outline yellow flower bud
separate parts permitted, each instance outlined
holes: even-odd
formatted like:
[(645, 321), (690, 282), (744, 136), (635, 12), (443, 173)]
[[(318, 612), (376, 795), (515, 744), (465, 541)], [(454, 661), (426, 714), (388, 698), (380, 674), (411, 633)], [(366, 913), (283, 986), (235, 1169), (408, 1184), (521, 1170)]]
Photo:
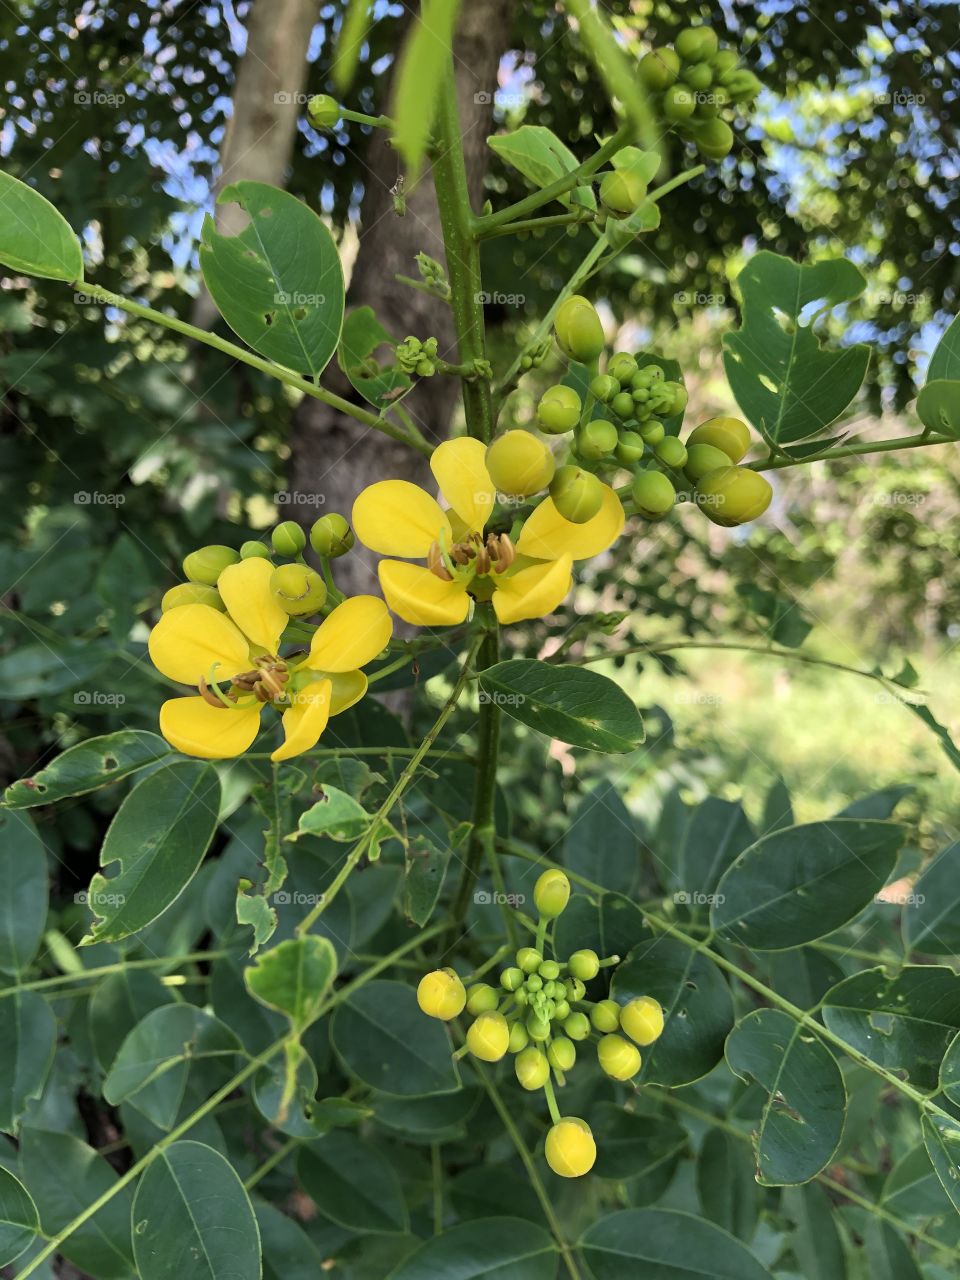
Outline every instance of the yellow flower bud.
[(313, 570), (301, 564), (287, 564), (274, 569), (270, 579), (270, 586), (273, 597), (284, 611), (291, 616), (307, 616), (320, 610), (326, 601), (327, 589), (323, 579)]
[(451, 967), (430, 972), (422, 978), (417, 988), (417, 1000), (422, 1011), (430, 1016), (446, 1021), (453, 1019), (461, 1013), (466, 1003), (466, 991), (459, 977)]
[(707, 444), (719, 449), (734, 463), (739, 462), (745, 455), (750, 445), (750, 435), (749, 430), (743, 421), (729, 416), (719, 416), (708, 420), (694, 429), (687, 440), (688, 451), (691, 445)]
[(536, 883), (533, 895), (535, 904), (541, 917), (552, 918), (559, 916), (565, 908), (569, 899), (571, 890), (570, 883), (566, 875), (561, 870), (551, 869), (541, 874)]
[(548, 1131), (545, 1146), (545, 1157), (550, 1168), (561, 1177), (582, 1177), (593, 1167), (596, 1157), (596, 1146), (591, 1130), (584, 1120), (574, 1117), (564, 1117)]
[(491, 480), (498, 491), (511, 496), (530, 496), (544, 489), (550, 482), (554, 474), (555, 465), (553, 456), (548, 446), (529, 431), (514, 429), (497, 438), (486, 450), (486, 465)]
[(503, 1058), (507, 1051), (510, 1038), (510, 1028), (503, 1015), (495, 1012), (489, 1012), (480, 1015), (470, 1027), (466, 1037), (468, 1049), (475, 1057), (487, 1062), (496, 1062)]
[(620, 1012), (620, 1026), (633, 1041), (642, 1046), (646, 1046), (655, 1042), (662, 1033), (664, 1026), (664, 1012), (658, 1001), (651, 997), (645, 996), (630, 1001)]
[(535, 1091), (543, 1087), (549, 1077), (550, 1067), (548, 1060), (544, 1052), (536, 1046), (531, 1046), (522, 1050), (515, 1059), (515, 1070), (517, 1078), (522, 1087), (530, 1091)]
[(758, 518), (768, 507), (772, 498), (772, 487), (765, 477), (749, 468), (731, 465), (708, 473), (696, 483), (696, 502), (712, 522), (725, 527), (737, 526)]
[(619, 1035), (609, 1034), (602, 1037), (598, 1045), (598, 1058), (601, 1068), (608, 1076), (621, 1081), (630, 1079), (637, 1074), (642, 1064), (641, 1055), (634, 1045)]
[(189, 604), (203, 604), (225, 613), (225, 607), (218, 592), (214, 586), (193, 582), (189, 582), (172, 587), (163, 596), (161, 602), (161, 611), (165, 613), (174, 608)]

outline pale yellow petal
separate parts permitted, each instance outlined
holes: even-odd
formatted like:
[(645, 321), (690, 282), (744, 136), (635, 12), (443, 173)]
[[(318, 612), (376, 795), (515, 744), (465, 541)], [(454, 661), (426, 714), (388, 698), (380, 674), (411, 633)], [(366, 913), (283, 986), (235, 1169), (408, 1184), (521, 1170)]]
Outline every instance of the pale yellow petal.
[(241, 631), (222, 613), (207, 605), (188, 604), (175, 607), (163, 614), (149, 635), (148, 648), (151, 659), (158, 670), (170, 679), (189, 685), (197, 685), (201, 677), (207, 676), (214, 664), (219, 664), (216, 674), (218, 679), (228, 679), (250, 668), (249, 645)]
[(368, 686), (368, 679), (361, 670), (348, 672), (336, 673), (331, 676), (332, 692), (331, 698), (330, 715), (335, 716), (347, 710), (358, 702), (366, 693)]
[(270, 589), (270, 580), (274, 567), (269, 560), (259, 557), (252, 557), (227, 567), (220, 574), (217, 587), (232, 619), (253, 644), (270, 654), (276, 654), (282, 633), (290, 618), (274, 599)]
[(384, 560), (379, 565), (380, 583), (390, 609), (406, 622), (420, 626), (454, 625), (465, 620), (469, 609), (469, 601), (464, 583), (460, 581), (444, 581), (424, 567), (393, 560)]
[(431, 455), (430, 466), (444, 499), (471, 532), (481, 532), (491, 513), (495, 502), (496, 492), (485, 463), (486, 446), (475, 438), (463, 437), (441, 443)]
[(330, 680), (318, 680), (311, 683), (294, 695), (294, 705), (283, 712), (282, 721), (285, 737), (284, 744), (272, 752), (271, 759), (276, 762), (291, 758), (315, 746), (326, 726), (330, 715), (331, 687)]
[(225, 759), (241, 755), (250, 747), (258, 733), (262, 703), (255, 702), (241, 709), (216, 708), (198, 696), (171, 699), (163, 703), (160, 710), (159, 724), (162, 735), (176, 750), (192, 756), (207, 759)]
[(574, 560), (583, 560), (595, 556), (610, 546), (621, 533), (625, 519), (622, 505), (614, 490), (605, 484), (601, 509), (592, 519), (581, 524), (576, 524), (563, 518), (549, 497), (543, 500), (524, 524), (517, 543), (517, 552), (539, 559), (555, 559), (568, 552)]
[(361, 492), (355, 501), (352, 514), (352, 524), (356, 535), (363, 544), (377, 553), (413, 558), (425, 558), (433, 542), (439, 539), (442, 531), (446, 538), (450, 539), (450, 522), (434, 498), (415, 484), (401, 480), (388, 480), (375, 483)]
[(493, 607), (500, 623), (507, 624), (546, 616), (556, 609), (570, 590), (572, 559), (568, 553), (555, 560), (528, 567), (499, 580), (492, 598)]
[(394, 626), (387, 608), (382, 600), (375, 596), (363, 595), (350, 598), (338, 605), (320, 625), (313, 637), (309, 656), (302, 665), (313, 670), (328, 672), (344, 672), (356, 670), (373, 660), (387, 646)]

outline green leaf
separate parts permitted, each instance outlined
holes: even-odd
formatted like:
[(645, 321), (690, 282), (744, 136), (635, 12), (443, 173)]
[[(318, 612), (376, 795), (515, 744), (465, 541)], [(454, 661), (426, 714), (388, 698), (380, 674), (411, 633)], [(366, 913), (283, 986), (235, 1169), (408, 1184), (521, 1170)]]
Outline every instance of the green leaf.
[(591, 1110), (589, 1120), (597, 1145), (597, 1159), (592, 1172), (598, 1177), (631, 1181), (630, 1194), (634, 1204), (642, 1203), (634, 1197), (641, 1183), (646, 1202), (658, 1199), (670, 1183), (689, 1142), (686, 1130), (673, 1119), (627, 1112), (620, 1104), (600, 1103)]
[(100, 854), (100, 866), (106, 869), (116, 862), (120, 870), (108, 879), (98, 872), (90, 882), (88, 904), (96, 917), (81, 945), (125, 938), (147, 926), (179, 898), (196, 873), (217, 829), (221, 794), (219, 777), (213, 766), (190, 761), (167, 765), (140, 782), (124, 801), (110, 824)]
[(609, 890), (629, 895), (636, 885), (640, 867), (640, 844), (632, 816), (623, 803), (613, 783), (604, 778), (593, 790), (580, 796), (570, 817), (562, 849), (562, 862), (569, 869)]
[(926, 383), (917, 397), (916, 408), (917, 414), (923, 426), (929, 430), (954, 439), (960, 438), (960, 380), (951, 380), (937, 379)]
[(255, 1207), (262, 1248), (265, 1280), (314, 1280), (323, 1275), (324, 1255), (297, 1221), (271, 1203), (257, 1201)]
[(47, 1002), (34, 991), (18, 991), (0, 1000), (0, 1132), (14, 1134), (18, 1131), (19, 1121), (31, 1099), (40, 1098), (53, 1061), (56, 1044), (56, 1020)]
[(459, 1224), (428, 1240), (389, 1274), (388, 1280), (524, 1280), (554, 1280), (557, 1267), (556, 1247), (547, 1231), (531, 1221), (513, 1217), (490, 1217)]
[(835, 816), (842, 817), (853, 817), (867, 819), (889, 820), (901, 800), (916, 789), (911, 785), (894, 785), (889, 787), (882, 788), (850, 803)]
[(941, 379), (960, 379), (960, 315), (951, 322), (945, 331), (931, 357), (927, 371), (927, 383)]
[(567, 955), (580, 948), (591, 948), (602, 958), (614, 954), (625, 957), (643, 941), (649, 939), (650, 931), (639, 908), (629, 899), (616, 893), (602, 893), (595, 901), (579, 893), (572, 896), (565, 911), (555, 922), (555, 946), (559, 954)]
[(931, 1162), (929, 1154), (923, 1145), (918, 1145), (897, 1161), (884, 1182), (881, 1203), (885, 1209), (899, 1217), (931, 1218), (951, 1209), (951, 1204)]
[(388, 1096), (371, 1095), (369, 1099), (378, 1125), (402, 1135), (405, 1141), (414, 1142), (449, 1141), (466, 1135), (466, 1122), (479, 1106), (481, 1093), (478, 1087), (472, 1086), (453, 1093), (432, 1096), (425, 1098), (401, 1098)]
[(325, 224), (306, 204), (277, 187), (245, 180), (223, 188), (217, 204), (237, 203), (249, 216), (249, 224), (237, 236), (220, 235), (211, 216), (205, 219), (199, 257), (204, 280), (218, 309), (232, 330), (259, 354), (297, 372), (316, 378), (323, 371), (338, 346), (344, 311), (344, 278), (335, 242)]
[(294, 1031), (302, 1032), (319, 1016), (328, 991), (336, 975), (337, 963), (335, 950), (329, 939), (309, 935), (285, 941), (258, 956), (256, 964), (244, 970), (244, 979), (249, 992), (263, 1004), (287, 1016)]
[(924, 1280), (914, 1258), (914, 1251), (888, 1223), (874, 1217), (866, 1217), (862, 1232), (865, 1250), (868, 1280)]
[(690, 1214), (666, 1209), (628, 1209), (612, 1213), (594, 1222), (581, 1236), (579, 1245), (596, 1280), (623, 1280), (626, 1275), (642, 1276), (644, 1280), (678, 1280), (710, 1277), (710, 1280), (771, 1280), (770, 1274), (740, 1242), (723, 1230)]
[(956, 1210), (960, 1212), (960, 1125), (937, 1115), (923, 1113), (921, 1120), (924, 1145), (938, 1179)]
[(249, 950), (249, 955), (254, 955), (273, 935), (278, 925), (278, 916), (275, 908), (271, 906), (264, 895), (259, 892), (249, 892), (249, 882), (243, 879), (238, 886), (235, 901), (235, 911), (237, 923), (242, 926), (249, 925), (253, 930), (253, 940)]
[(765, 835), (795, 825), (795, 821), (790, 794), (782, 778), (777, 777), (764, 798), (764, 809), (761, 824), (761, 834)]
[(960, 1029), (960, 976), (944, 966), (907, 966), (892, 974), (880, 967), (855, 974), (836, 986), (824, 997), (823, 1018), (828, 1028), (873, 1061), (906, 1077), (917, 1089), (933, 1095), (939, 1087), (939, 1068), (950, 1042)]
[(300, 815), (298, 829), (287, 838), (294, 841), (302, 835), (321, 836), (341, 842), (352, 842), (364, 834), (373, 819), (352, 796), (334, 786), (323, 784), (322, 798)]
[(409, 1228), (409, 1216), (398, 1173), (376, 1147), (348, 1131), (336, 1130), (327, 1134), (320, 1142), (301, 1149), (297, 1161), (297, 1172), (300, 1183), (323, 1215), (352, 1231), (361, 1232), (406, 1232)]
[(126, 777), (171, 754), (171, 747), (158, 735), (140, 730), (124, 730), (93, 738), (70, 748), (34, 775), (11, 784), (4, 793), (4, 806), (13, 809), (22, 809), (49, 804), (61, 799), (86, 793)]
[(49, 895), (46, 850), (30, 818), (23, 814), (0, 811), (0, 970), (7, 973), (23, 973), (37, 953), (46, 921)]
[(761, 1185), (801, 1184), (813, 1178), (832, 1160), (841, 1140), (846, 1106), (846, 1092), (841, 1071), (832, 1053), (811, 1032), (782, 1012), (762, 1008), (744, 1017), (729, 1035), (724, 1052), (730, 1069), (747, 1082), (756, 1081), (769, 1095), (753, 1140)]
[(115, 1193), (102, 1207), (63, 1241), (58, 1250), (79, 1268), (100, 1280), (125, 1280), (133, 1273), (134, 1263), (130, 1245), (131, 1190), (127, 1187), (115, 1191), (118, 1175), (111, 1164), (85, 1143), (68, 1134), (27, 1127), (20, 1136), (20, 1161), (22, 1177), (38, 1208), (42, 1230), (47, 1237), (57, 1234), (106, 1192)]
[(376, 317), (372, 307), (362, 306), (351, 311), (346, 317), (338, 346), (338, 363), (353, 387), (368, 402), (383, 412), (397, 402), (414, 387), (413, 380), (394, 362), (381, 368), (372, 354), (381, 347), (387, 346), (393, 356), (395, 341)]
[(710, 796), (705, 799), (693, 813), (680, 856), (680, 880), (691, 906), (695, 906), (713, 894), (721, 877), (738, 855), (755, 842), (756, 836), (739, 803), (724, 800)]
[[(488, 137), (487, 142), (491, 149), (507, 164), (514, 168), (538, 188), (543, 188), (576, 169), (579, 163), (573, 153), (550, 129), (543, 126), (525, 124), (513, 131)], [(583, 185), (557, 198), (565, 206), (577, 206), (596, 211), (597, 202), (591, 185)]]
[(820, 938), (843, 926), (871, 902), (892, 873), (905, 832), (899, 824), (838, 818), (786, 828), (763, 837), (738, 856), (719, 882), (711, 911), (711, 925), (721, 936), (757, 950), (785, 950)]
[(51, 203), (31, 187), (5, 173), (0, 173), (0, 263), (14, 271), (45, 279), (79, 282), (83, 280), (83, 259), (79, 239), (69, 224)]
[(98, 1061), (103, 1068), (109, 1069), (127, 1035), (153, 1010), (177, 1002), (172, 989), (164, 985), (155, 974), (145, 970), (127, 968), (107, 976), (99, 985), (89, 1001), (89, 1022), (90, 1036)]
[(399, 59), (396, 74), (392, 115), (395, 121), (393, 139), (408, 171), (408, 180), (413, 183), (419, 176), (448, 67), (461, 0), (422, 0), (418, 17), (414, 21)]
[(337, 38), (334, 58), (331, 65), (331, 74), (337, 89), (341, 93), (345, 93), (353, 80), (361, 49), (366, 39), (373, 20), (374, 0), (350, 0)]
[(742, 300), (742, 322), (739, 330), (724, 336), (724, 366), (734, 396), (749, 421), (774, 444), (786, 445), (815, 436), (836, 420), (855, 396), (866, 373), (871, 349), (863, 343), (833, 351), (823, 350), (814, 332), (813, 321), (800, 318), (814, 303), (821, 303), (816, 314), (859, 297), (867, 282), (854, 264), (841, 258), (803, 265), (764, 250), (747, 263), (737, 280)]
[(421, 928), (425, 926), (432, 915), (442, 889), (447, 868), (451, 855), (451, 847), (440, 848), (426, 835), (421, 833), (408, 841), (405, 851), (405, 875), (403, 897), (403, 908), (405, 916)]
[(539, 660), (513, 659), (495, 665), (479, 673), (480, 690), (512, 717), (546, 735), (573, 745), (607, 753), (629, 752), (645, 740), (642, 720), (631, 699), (611, 680), (585, 668), (548, 664)]
[(960, 1101), (960, 1034), (949, 1043), (940, 1067), (940, 1087), (950, 1101), (956, 1104)]
[(902, 921), (903, 935), (907, 950), (936, 955), (955, 955), (960, 948), (960, 842), (955, 842), (945, 849), (925, 867), (912, 888), (909, 899), (903, 910)]
[(771, 986), (782, 996), (804, 1010), (813, 1009), (829, 989), (844, 979), (846, 972), (830, 957), (810, 947), (788, 951), (770, 953)]
[(23, 1184), (7, 1169), (0, 1167), (0, 1267), (6, 1267), (24, 1252), (37, 1236), (40, 1227), (37, 1207)]
[(247, 1193), (232, 1166), (220, 1153), (198, 1142), (179, 1141), (159, 1153), (144, 1172), (138, 1185), (132, 1212), (134, 1254), (139, 1280), (259, 1280), (262, 1273), (259, 1229)]
[(112, 1106), (128, 1101), (160, 1129), (170, 1130), (179, 1116), (192, 1064), (207, 1058), (224, 1058), (229, 1067), (242, 1047), (234, 1033), (211, 1014), (191, 1004), (178, 1003), (164, 1005), (149, 1012), (126, 1036), (103, 1084), (103, 1096)]
[(785, 1188), (782, 1201), (786, 1213), (796, 1225), (792, 1246), (804, 1280), (848, 1280), (847, 1263), (837, 1226), (837, 1215), (833, 1205), (824, 1189), (815, 1182), (801, 1186)]
[(734, 1023), (734, 1012), (729, 988), (721, 972), (711, 961), (676, 940), (661, 937), (641, 945), (615, 970), (610, 995), (622, 1005), (642, 995), (652, 995), (664, 1007), (665, 1025), (662, 1036), (642, 1053), (643, 1063), (637, 1080), (674, 1087), (692, 1083), (709, 1073), (723, 1057), (724, 1043)]
[(567, 14), (576, 19), (579, 39), (584, 51), (594, 67), (611, 100), (616, 100), (634, 128), (636, 134), (648, 149), (656, 147), (660, 132), (644, 84), (636, 72), (636, 62), (624, 49), (614, 31), (602, 15), (604, 10), (586, 0), (567, 0), (565, 7)]
[(451, 1059), (451, 1046), (446, 1029), (419, 1009), (414, 991), (405, 983), (375, 979), (358, 989), (337, 1007), (331, 1023), (331, 1042), (349, 1071), (371, 1087), (391, 1095), (414, 1096), (451, 1092), (461, 1087), (459, 1072)]
[(715, 1128), (708, 1131), (700, 1150), (697, 1162), (697, 1192), (704, 1216), (736, 1237), (748, 1241), (753, 1237), (761, 1206), (761, 1194), (754, 1175), (755, 1167), (749, 1144), (731, 1136), (720, 1129)]

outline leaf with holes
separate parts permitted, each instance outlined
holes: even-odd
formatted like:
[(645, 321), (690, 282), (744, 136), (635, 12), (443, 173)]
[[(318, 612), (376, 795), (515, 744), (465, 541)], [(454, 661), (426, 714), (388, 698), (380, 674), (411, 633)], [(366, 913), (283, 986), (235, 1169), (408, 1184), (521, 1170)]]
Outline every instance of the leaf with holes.
[(808, 1182), (830, 1162), (840, 1144), (846, 1108), (846, 1092), (840, 1069), (833, 1055), (814, 1034), (784, 1013), (766, 1008), (749, 1014), (738, 1023), (726, 1041), (725, 1056), (732, 1071), (748, 1083), (755, 1080), (769, 1095), (753, 1140), (758, 1169), (758, 1180), (764, 1185), (790, 1185)]
[(207, 288), (224, 318), (237, 335), (261, 355), (299, 373), (317, 378), (336, 351), (343, 321), (345, 284), (338, 252), (330, 232), (320, 218), (301, 201), (284, 191), (264, 183), (242, 181), (225, 187), (218, 197), (218, 204), (236, 203), (249, 216), (249, 223), (238, 235), (220, 235), (211, 216), (205, 219), (199, 260)]
[(259, 955), (255, 964), (245, 969), (244, 978), (249, 992), (264, 1005), (286, 1015), (294, 1031), (302, 1032), (319, 1016), (328, 990), (335, 978), (337, 967), (336, 953), (329, 939), (313, 936), (306, 936), (287, 940)]
[(413, 389), (414, 382), (395, 362), (381, 366), (374, 354), (380, 347), (388, 347), (392, 356), (396, 342), (384, 328), (369, 305), (352, 309), (345, 319), (338, 347), (338, 363), (353, 387), (368, 402), (383, 412)]
[(819, 434), (838, 418), (859, 390), (867, 369), (871, 349), (863, 343), (836, 350), (822, 348), (812, 324), (821, 313), (859, 296), (865, 287), (865, 279), (855, 264), (840, 258), (802, 265), (765, 250), (750, 259), (738, 277), (742, 314), (741, 328), (724, 338), (724, 365), (731, 388), (747, 419), (771, 442), (783, 447)]
[(124, 778), (172, 754), (170, 746), (158, 734), (137, 730), (124, 730), (93, 738), (68, 749), (35, 774), (11, 784), (4, 793), (3, 802), (6, 808), (21, 809), (49, 804), (64, 798), (84, 794)]

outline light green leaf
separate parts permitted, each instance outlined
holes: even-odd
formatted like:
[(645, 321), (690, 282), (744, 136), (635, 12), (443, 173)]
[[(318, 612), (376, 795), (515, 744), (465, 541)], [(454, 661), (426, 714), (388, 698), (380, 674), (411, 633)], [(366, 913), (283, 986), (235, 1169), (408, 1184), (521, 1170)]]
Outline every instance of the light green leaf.
[(300, 1183), (324, 1216), (354, 1232), (406, 1232), (409, 1228), (409, 1216), (398, 1173), (376, 1147), (350, 1132), (338, 1130), (329, 1133), (319, 1142), (301, 1150), (298, 1156), (297, 1171)]
[(294, 1031), (303, 1031), (318, 1017), (337, 970), (336, 952), (329, 939), (309, 935), (285, 941), (258, 956), (256, 964), (244, 970), (245, 983), (251, 994), (264, 1005), (286, 1015)]
[(253, 941), (248, 954), (253, 955), (273, 936), (278, 924), (278, 916), (275, 908), (271, 906), (264, 895), (258, 892), (248, 892), (249, 882), (242, 880), (237, 889), (235, 904), (237, 924), (251, 926), (253, 930)]
[[(508, 133), (492, 135), (487, 140), (489, 146), (501, 159), (519, 172), (538, 188), (545, 187), (578, 167), (578, 161), (572, 152), (550, 129), (543, 126), (526, 124)], [(584, 185), (557, 198), (566, 206), (578, 206), (593, 210), (597, 208), (596, 198), (591, 185)]]
[(590, 0), (566, 0), (564, 7), (568, 15), (576, 19), (580, 43), (592, 63), (611, 100), (617, 101), (633, 126), (637, 136), (649, 150), (655, 149), (660, 132), (643, 82), (636, 72), (636, 61), (626, 53), (603, 15), (605, 11)]
[(557, 1267), (557, 1253), (552, 1238), (544, 1228), (528, 1220), (512, 1217), (489, 1217), (457, 1225), (428, 1240), (389, 1274), (387, 1280), (518, 1280), (554, 1280)]
[(922, 1118), (922, 1129), (924, 1145), (938, 1179), (956, 1210), (960, 1212), (960, 1125), (940, 1116), (923, 1113)]
[(322, 798), (300, 815), (298, 828), (287, 839), (294, 840), (303, 835), (322, 836), (341, 842), (352, 842), (365, 832), (373, 819), (352, 796), (334, 786), (323, 784)]
[(27, 990), (17, 992), (0, 1000), (0, 1132), (14, 1134), (18, 1131), (19, 1121), (31, 1099), (40, 1098), (52, 1064), (56, 1045), (56, 1020), (47, 1002), (35, 992)]
[(642, 1276), (644, 1280), (677, 1280), (708, 1277), (712, 1280), (771, 1280), (770, 1274), (738, 1240), (713, 1224), (686, 1213), (663, 1209), (628, 1209), (612, 1213), (593, 1222), (581, 1236), (579, 1245), (596, 1280), (623, 1280), (626, 1275)]
[(935, 379), (926, 383), (919, 393), (916, 404), (916, 410), (921, 422), (925, 428), (953, 439), (960, 437), (960, 380)]
[(11, 784), (4, 793), (4, 805), (14, 810), (50, 804), (64, 798), (83, 794), (123, 778), (171, 754), (171, 747), (158, 735), (140, 730), (124, 730), (93, 738), (71, 747), (34, 775)]
[(955, 842), (945, 849), (925, 867), (914, 885), (902, 916), (903, 934), (907, 950), (936, 955), (953, 955), (960, 951), (960, 842)]
[(777, 1010), (761, 1009), (744, 1017), (729, 1035), (724, 1052), (730, 1069), (747, 1082), (755, 1081), (769, 1093), (754, 1140), (759, 1182), (763, 1185), (801, 1184), (810, 1180), (830, 1162), (839, 1146), (845, 1117), (846, 1093), (842, 1075), (835, 1058), (817, 1037), (799, 1023)]
[(381, 367), (373, 353), (383, 346), (388, 346), (393, 357), (395, 341), (382, 325), (369, 305), (351, 310), (344, 323), (338, 348), (338, 363), (353, 387), (365, 400), (383, 412), (413, 389), (413, 380), (394, 362)]
[(449, 67), (460, 0), (422, 0), (419, 16), (415, 19), (401, 54), (397, 69), (392, 113), (395, 121), (394, 140), (408, 171), (408, 177), (411, 182), (418, 178), (437, 110), (439, 96)]
[(374, 5), (373, 0), (350, 0), (337, 40), (335, 52), (330, 71), (337, 89), (341, 93), (345, 93), (353, 81), (360, 52), (373, 20)]
[(498, 704), (507, 714), (542, 733), (573, 745), (607, 753), (630, 752), (645, 740), (642, 720), (632, 700), (610, 679), (581, 667), (554, 665), (531, 659), (513, 659), (494, 665), (480, 673), (479, 682), (482, 693)]
[(960, 379), (960, 315), (951, 322), (945, 331), (931, 357), (927, 371), (927, 384), (935, 380), (944, 379), (949, 380)]
[(724, 337), (724, 365), (732, 391), (748, 420), (772, 442), (784, 446), (815, 436), (837, 419), (856, 394), (866, 373), (870, 351), (864, 343), (833, 351), (822, 348), (806, 313), (813, 304), (821, 304), (817, 313), (858, 297), (867, 283), (855, 264), (841, 258), (803, 265), (764, 250), (748, 261), (737, 280), (742, 300), (742, 321), (740, 329)]
[(0, 970), (6, 973), (16, 973), (24, 971), (36, 955), (46, 922), (49, 894), (46, 850), (30, 818), (24, 814), (0, 811)]
[(612, 782), (604, 778), (593, 790), (580, 796), (570, 817), (562, 849), (562, 862), (569, 869), (609, 890), (629, 895), (636, 885), (640, 869), (640, 843), (633, 819)]
[(111, 822), (100, 853), (100, 866), (106, 869), (116, 862), (120, 870), (108, 879), (98, 872), (90, 882), (88, 904), (96, 917), (81, 945), (104, 941), (117, 941), (139, 931), (163, 913), (182, 893), (196, 873), (217, 829), (221, 795), (219, 775), (211, 765), (194, 762), (171, 763), (140, 782), (124, 801)]
[(259, 1230), (247, 1193), (230, 1163), (214, 1149), (197, 1142), (179, 1141), (159, 1153), (141, 1177), (132, 1208), (132, 1240), (138, 1275), (143, 1280), (260, 1280), (262, 1272)]
[(762, 1195), (755, 1178), (755, 1166), (749, 1143), (736, 1138), (717, 1128), (708, 1131), (700, 1150), (697, 1162), (697, 1188), (699, 1200), (705, 1217), (738, 1238), (748, 1242), (753, 1236), (760, 1212)]
[(6, 1267), (24, 1252), (38, 1235), (40, 1225), (37, 1208), (23, 1184), (7, 1169), (0, 1167), (0, 1267)]
[(784, 950), (821, 938), (841, 927), (872, 902), (893, 871), (905, 830), (897, 823), (837, 818), (826, 821), (799, 825), (766, 835), (739, 855), (720, 880), (711, 910), (711, 926), (723, 937), (758, 950)]
[(218, 197), (218, 204), (236, 203), (249, 215), (250, 223), (237, 236), (222, 236), (209, 216), (204, 223), (200, 259), (204, 280), (216, 305), (233, 331), (259, 354), (287, 368), (315, 378), (323, 371), (338, 346), (344, 311), (344, 280), (337, 248), (327, 227), (309, 207), (289, 193), (267, 184), (243, 181), (226, 186)]
[(79, 239), (69, 224), (51, 203), (31, 187), (5, 173), (0, 172), (0, 263), (14, 271), (45, 279), (79, 282), (83, 280), (83, 261)]
[(337, 1007), (332, 1020), (330, 1033), (333, 1046), (350, 1072), (372, 1088), (391, 1095), (414, 1096), (453, 1092), (461, 1087), (460, 1075), (451, 1057), (452, 1048), (446, 1029), (419, 1009), (414, 991), (405, 983), (375, 979), (355, 991)]

